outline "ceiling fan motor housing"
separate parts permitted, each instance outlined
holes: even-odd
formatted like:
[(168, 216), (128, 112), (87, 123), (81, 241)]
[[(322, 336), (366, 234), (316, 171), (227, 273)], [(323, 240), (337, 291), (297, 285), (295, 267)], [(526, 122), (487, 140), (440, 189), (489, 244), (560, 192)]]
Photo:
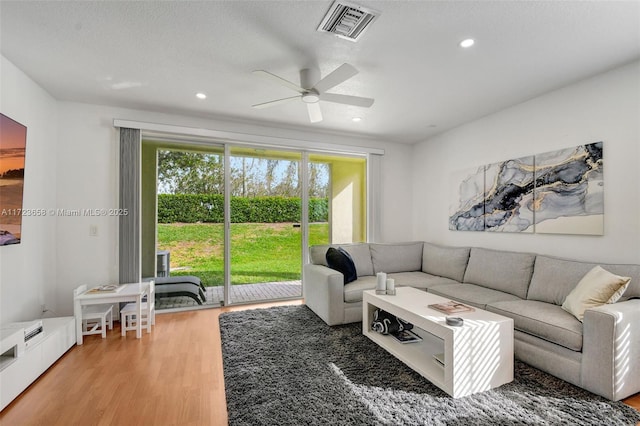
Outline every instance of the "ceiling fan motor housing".
[(320, 73), (319, 69), (315, 68), (308, 68), (300, 70), (300, 82), (303, 89), (309, 90), (313, 88), (320, 79)]

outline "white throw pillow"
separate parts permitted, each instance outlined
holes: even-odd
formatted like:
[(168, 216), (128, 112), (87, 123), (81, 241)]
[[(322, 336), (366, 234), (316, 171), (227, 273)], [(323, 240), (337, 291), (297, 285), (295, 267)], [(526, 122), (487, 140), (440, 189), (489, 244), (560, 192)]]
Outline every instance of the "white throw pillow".
[(579, 320), (583, 321), (585, 309), (596, 307), (609, 303), (615, 303), (622, 295), (628, 286), (631, 279), (630, 277), (624, 277), (615, 275), (607, 271), (600, 266), (596, 266), (583, 277), (578, 284), (567, 296), (562, 306), (563, 309), (572, 314)]

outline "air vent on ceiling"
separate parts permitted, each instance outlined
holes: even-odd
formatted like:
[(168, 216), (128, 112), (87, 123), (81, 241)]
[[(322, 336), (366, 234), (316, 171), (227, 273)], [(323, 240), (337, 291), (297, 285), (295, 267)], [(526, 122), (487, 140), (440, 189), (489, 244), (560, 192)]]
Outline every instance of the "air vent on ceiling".
[(334, 34), (339, 37), (356, 42), (372, 22), (381, 14), (377, 11), (354, 4), (343, 1), (335, 1), (323, 19), (317, 30), (321, 32), (326, 32)]

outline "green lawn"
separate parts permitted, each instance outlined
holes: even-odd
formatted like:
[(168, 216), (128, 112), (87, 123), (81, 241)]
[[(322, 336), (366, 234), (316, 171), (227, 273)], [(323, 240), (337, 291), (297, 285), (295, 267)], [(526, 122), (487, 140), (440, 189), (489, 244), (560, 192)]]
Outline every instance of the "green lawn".
[[(301, 228), (294, 227), (292, 223), (263, 224), (257, 223), (243, 223), (231, 225), (231, 270), (232, 284), (239, 284), (297, 280), (301, 278)], [(216, 286), (223, 285), (224, 277), (224, 229), (222, 224), (189, 224), (176, 223), (172, 224), (158, 224), (158, 250), (170, 250), (172, 275), (194, 275), (199, 277), (205, 286)], [(309, 225), (309, 245), (328, 243), (328, 223)]]

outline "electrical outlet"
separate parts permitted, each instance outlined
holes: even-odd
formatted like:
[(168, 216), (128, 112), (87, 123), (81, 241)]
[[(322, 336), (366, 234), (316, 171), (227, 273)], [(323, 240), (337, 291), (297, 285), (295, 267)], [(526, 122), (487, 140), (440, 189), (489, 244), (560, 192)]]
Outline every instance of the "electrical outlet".
[(89, 235), (95, 237), (99, 236), (98, 235), (98, 226), (96, 225), (90, 225), (89, 231)]

